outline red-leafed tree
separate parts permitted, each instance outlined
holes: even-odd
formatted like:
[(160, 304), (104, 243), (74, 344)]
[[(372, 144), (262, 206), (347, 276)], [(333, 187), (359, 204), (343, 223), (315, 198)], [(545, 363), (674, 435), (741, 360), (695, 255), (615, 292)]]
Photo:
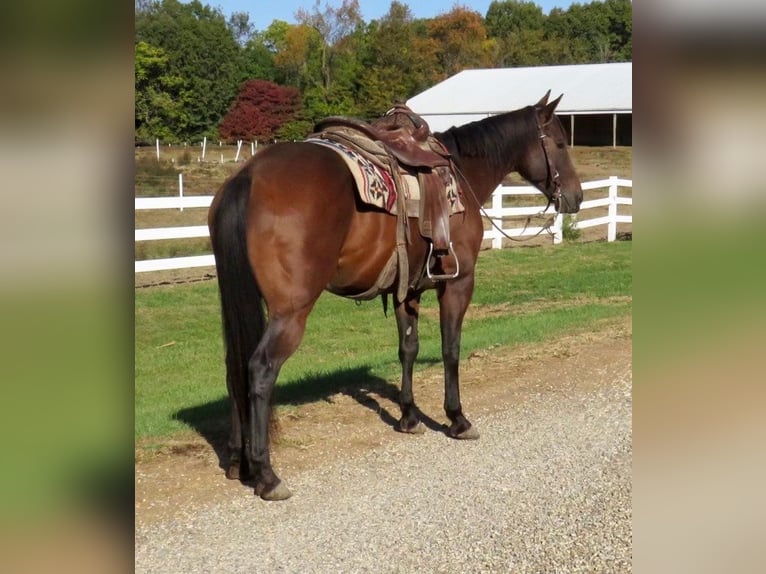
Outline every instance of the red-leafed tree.
[(301, 108), (301, 98), (299, 90), (294, 87), (281, 86), (270, 81), (254, 79), (246, 81), (241, 85), (238, 96), (227, 113), (222, 120), (219, 129), (221, 138), (229, 141), (237, 139), (252, 140), (258, 139), (262, 140), (274, 138), (280, 127), (294, 119)]

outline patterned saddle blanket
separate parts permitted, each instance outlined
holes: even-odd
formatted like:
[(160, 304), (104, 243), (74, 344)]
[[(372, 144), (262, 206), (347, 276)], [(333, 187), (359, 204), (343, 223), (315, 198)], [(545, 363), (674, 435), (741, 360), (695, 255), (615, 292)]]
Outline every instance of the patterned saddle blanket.
[[(349, 139), (356, 138), (353, 145), (333, 139), (321, 137), (309, 137), (306, 142), (330, 148), (341, 156), (353, 175), (361, 202), (380, 208), (393, 215), (397, 215), (397, 189), (392, 175), (388, 169), (370, 159), (370, 155), (386, 156), (386, 151), (371, 140), (357, 142), (358, 134), (350, 134)], [(407, 170), (406, 166), (399, 165), (400, 177), (405, 189), (405, 197), (408, 217), (418, 217), (418, 205), (421, 195), (417, 175)], [(464, 211), (455, 176), (450, 171), (445, 182), (450, 215)], [(356, 149), (356, 145), (363, 145), (364, 153)]]

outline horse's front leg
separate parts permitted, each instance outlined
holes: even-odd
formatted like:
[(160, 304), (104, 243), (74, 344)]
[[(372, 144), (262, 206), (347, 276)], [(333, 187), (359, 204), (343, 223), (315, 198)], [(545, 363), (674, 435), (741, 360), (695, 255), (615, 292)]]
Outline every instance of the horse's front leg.
[(413, 367), (419, 350), (418, 327), (418, 320), (420, 300), (420, 293), (396, 304), (395, 311), (398, 329), (399, 343), (399, 357), (402, 368), (402, 374), (400, 398), (400, 405), (402, 416), (398, 424), (398, 431), (417, 434), (424, 432), (424, 427), (418, 416), (412, 389)]
[(459, 385), (459, 368), (461, 333), (463, 320), (472, 296), (474, 284), (474, 278), (472, 274), (439, 284), (438, 293), (440, 309), (440, 326), (445, 378), (445, 396), (444, 407), (447, 415), (451, 422), (448, 433), (452, 437), (462, 439), (479, 439), (479, 433), (463, 414), (460, 400)]

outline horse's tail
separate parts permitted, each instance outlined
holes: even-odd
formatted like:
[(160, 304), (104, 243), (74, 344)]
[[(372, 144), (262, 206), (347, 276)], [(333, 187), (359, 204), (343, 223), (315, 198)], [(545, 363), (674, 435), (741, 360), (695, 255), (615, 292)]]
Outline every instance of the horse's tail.
[(246, 232), (247, 208), (252, 180), (248, 169), (244, 169), (225, 183), (219, 201), (211, 219), (211, 241), (215, 257), (222, 313), (223, 335), (226, 355), (227, 385), (231, 396), (236, 402), (241, 421), (245, 420), (248, 391), (248, 362), (263, 335), (266, 323), (262, 296), (250, 266), (247, 249)]

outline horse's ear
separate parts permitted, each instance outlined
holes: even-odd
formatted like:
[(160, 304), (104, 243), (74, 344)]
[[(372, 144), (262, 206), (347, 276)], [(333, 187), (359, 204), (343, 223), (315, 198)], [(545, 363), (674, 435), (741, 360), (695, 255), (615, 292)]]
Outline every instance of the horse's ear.
[(542, 107), (546, 105), (548, 101), (548, 99), (550, 95), (551, 90), (549, 89), (546, 93), (535, 105), (535, 107)]
[(555, 110), (563, 96), (562, 93), (560, 96), (551, 102), (545, 105), (543, 112), (543, 121), (546, 122), (552, 117)]

